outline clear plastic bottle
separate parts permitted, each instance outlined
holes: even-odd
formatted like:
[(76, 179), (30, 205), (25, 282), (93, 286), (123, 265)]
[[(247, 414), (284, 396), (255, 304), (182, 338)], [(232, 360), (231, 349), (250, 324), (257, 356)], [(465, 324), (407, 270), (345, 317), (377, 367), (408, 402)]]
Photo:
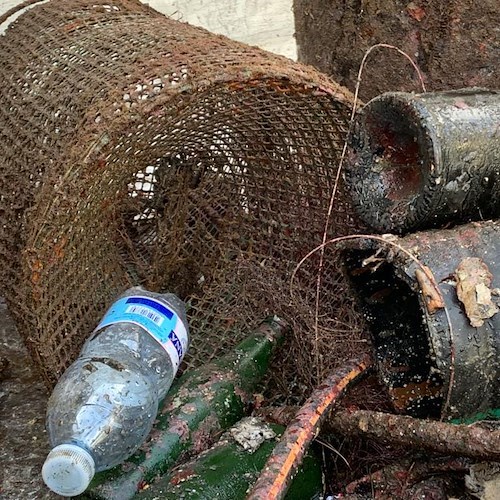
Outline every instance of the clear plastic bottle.
[(47, 413), (47, 427), (52, 448), (42, 468), (43, 479), (49, 488), (62, 496), (76, 496), (86, 489), (96, 472), (114, 467), (126, 459), (143, 443), (150, 431), (158, 409), (158, 404), (168, 391), (188, 345), (188, 333), (184, 303), (174, 295), (148, 292), (137, 286), (126, 291), (110, 308), (93, 334), (84, 345), (78, 358), (66, 371), (58, 382), (50, 398)]

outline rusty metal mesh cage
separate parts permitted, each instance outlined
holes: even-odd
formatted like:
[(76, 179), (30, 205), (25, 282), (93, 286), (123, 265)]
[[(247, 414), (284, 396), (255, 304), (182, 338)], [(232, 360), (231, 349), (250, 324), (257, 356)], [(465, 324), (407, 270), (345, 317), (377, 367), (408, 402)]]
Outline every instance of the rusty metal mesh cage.
[[(294, 331), (277, 362), (274, 381), (283, 391), (300, 393), (325, 372), (364, 347), (362, 321), (343, 278), (335, 251), (327, 250), (323, 275), (318, 330), (313, 327), (318, 256), (307, 261), (297, 274), (295, 293), (290, 296), (290, 276), (298, 261), (322, 239), (328, 204), (352, 106), (352, 94), (312, 69), (170, 19), (133, 0), (100, 1), (52, 0), (23, 13), (0, 40), (0, 191), (0, 251), (3, 292), (34, 359), (48, 383), (53, 384), (75, 356), (111, 301), (127, 287), (139, 283), (150, 289), (176, 291), (187, 303), (192, 343), (185, 363), (187, 368), (206, 362), (235, 344), (267, 314), (275, 313), (290, 321)], [(328, 232), (331, 237), (355, 231), (359, 227), (341, 187)], [(320, 353), (321, 367), (313, 359), (313, 352)]]

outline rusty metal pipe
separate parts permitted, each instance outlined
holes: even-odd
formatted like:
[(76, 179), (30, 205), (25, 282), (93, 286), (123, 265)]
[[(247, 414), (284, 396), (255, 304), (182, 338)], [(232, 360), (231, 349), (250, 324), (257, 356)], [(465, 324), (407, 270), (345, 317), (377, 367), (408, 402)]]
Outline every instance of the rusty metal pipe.
[(370, 101), (358, 114), (350, 139), (346, 168), (346, 178), (359, 214), (367, 224), (382, 232), (404, 233), (411, 230), (435, 227), (448, 221), (462, 222), (500, 217), (500, 92), (478, 89), (464, 89), (455, 91), (418, 94), (393, 92), (384, 94)]
[(294, 419), (287, 427), (285, 432), (269, 457), (263, 471), (253, 486), (246, 500), (278, 500), (284, 498), (292, 479), (295, 475), (311, 442), (317, 435), (329, 411), (348, 386), (357, 381), (366, 374), (372, 365), (371, 357), (365, 356), (360, 359), (352, 361), (335, 371), (317, 388), (313, 392), (306, 402), (298, 411)]
[(500, 228), (500, 222), (469, 223), (452, 229), (426, 231), (397, 239), (388, 244), (377, 241), (359, 243), (356, 249), (346, 251), (347, 269), (367, 316), (375, 345), (379, 378), (388, 389), (397, 410), (417, 417), (466, 418), (500, 407)]

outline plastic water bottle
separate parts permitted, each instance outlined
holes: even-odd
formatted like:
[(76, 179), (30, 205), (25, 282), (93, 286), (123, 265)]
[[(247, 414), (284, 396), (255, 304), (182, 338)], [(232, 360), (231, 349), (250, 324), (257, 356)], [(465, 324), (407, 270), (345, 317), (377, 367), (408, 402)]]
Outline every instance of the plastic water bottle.
[[(99, 481), (89, 493), (89, 497), (107, 500), (129, 500), (140, 498), (145, 494), (144, 487), (151, 484), (177, 464), (181, 456), (197, 454), (223, 431), (232, 426), (246, 414), (259, 384), (269, 369), (274, 353), (290, 330), (289, 324), (274, 315), (267, 318), (233, 349), (227, 349), (224, 355), (183, 374), (169, 392), (158, 415), (154, 437), (146, 442), (140, 451), (125, 461), (120, 469)], [(219, 496), (211, 490), (199, 490), (195, 498), (240, 498), (225, 494), (235, 490), (228, 484), (228, 490)], [(235, 472), (244, 473), (244, 468), (235, 463)], [(212, 477), (224, 479), (220, 473), (212, 470)], [(192, 498), (188, 495), (180, 495), (173, 498)], [(228, 339), (232, 333), (230, 329), (227, 333)]]
[(43, 479), (50, 489), (63, 496), (76, 496), (86, 490), (95, 473), (114, 467), (126, 459), (143, 443), (150, 431), (157, 413), (159, 403), (168, 391), (188, 345), (188, 332), (184, 303), (174, 295), (148, 292), (138, 286), (125, 292), (109, 309), (92, 335), (84, 345), (78, 358), (66, 371), (57, 384), (49, 400), (47, 414), (47, 428), (52, 448), (42, 468)]

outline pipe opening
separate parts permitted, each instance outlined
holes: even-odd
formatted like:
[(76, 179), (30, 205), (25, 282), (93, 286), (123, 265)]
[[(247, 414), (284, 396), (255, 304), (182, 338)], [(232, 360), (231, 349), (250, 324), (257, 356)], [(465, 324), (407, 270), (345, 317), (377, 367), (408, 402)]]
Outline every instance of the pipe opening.
[(442, 391), (443, 382), (436, 369), (420, 303), (418, 293), (412, 290), (408, 284), (398, 277), (393, 265), (371, 251), (347, 251), (346, 260), (347, 272), (358, 298), (372, 335), (379, 377), (388, 391), (396, 410), (416, 417), (427, 418), (438, 418), (443, 404)]
[(366, 116), (365, 133), (369, 139), (369, 147), (371, 155), (371, 164), (372, 170), (377, 171), (386, 198), (395, 203), (405, 201), (411, 202), (414, 198), (420, 194), (424, 181), (422, 166), (423, 162), (421, 154), (424, 149), (421, 144), (421, 133), (412, 120), (413, 113), (402, 112), (395, 103), (372, 106)]

